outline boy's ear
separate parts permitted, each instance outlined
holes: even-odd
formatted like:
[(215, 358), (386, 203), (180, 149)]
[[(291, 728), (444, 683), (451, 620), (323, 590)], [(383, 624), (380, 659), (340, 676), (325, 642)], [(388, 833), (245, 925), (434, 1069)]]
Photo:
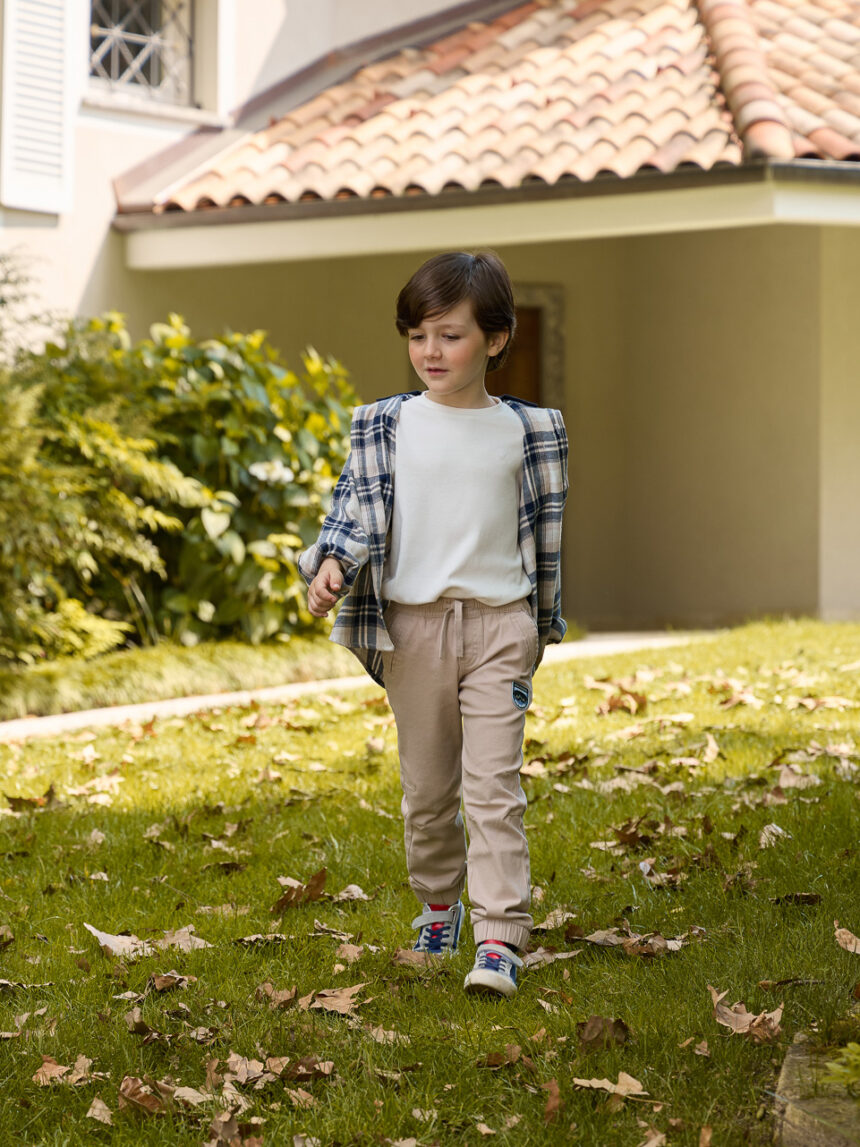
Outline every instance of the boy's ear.
[(488, 340), (490, 357), (494, 357), (500, 353), (508, 342), (510, 338), (510, 331), (499, 331), (492, 334)]

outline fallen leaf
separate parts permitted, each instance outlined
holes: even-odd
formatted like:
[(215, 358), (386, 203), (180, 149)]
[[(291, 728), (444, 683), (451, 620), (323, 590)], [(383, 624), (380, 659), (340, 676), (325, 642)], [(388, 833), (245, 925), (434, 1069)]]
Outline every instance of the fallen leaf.
[(356, 945), (344, 942), (336, 950), (336, 955), (345, 960), (347, 964), (351, 964), (360, 959), (364, 952), (364, 945)]
[(287, 889), (271, 908), (271, 913), (278, 913), (289, 907), (313, 901), (319, 900), (322, 896), (328, 870), (322, 868), (303, 883), (291, 877), (278, 877), (278, 882)]
[(439, 961), (439, 955), (423, 951), (417, 951), (410, 949), (397, 948), (392, 957), (392, 963), (404, 966), (422, 966), (433, 965)]
[(838, 945), (850, 953), (860, 954), (860, 939), (847, 929), (839, 927), (839, 920), (834, 920), (834, 936)]
[(578, 1087), (604, 1090), (612, 1094), (624, 1097), (631, 1095), (647, 1095), (640, 1082), (621, 1070), (619, 1074), (617, 1084), (608, 1079), (585, 1079), (573, 1078), (572, 1083)]
[(62, 1079), (65, 1074), (71, 1070), (69, 1066), (60, 1065), (53, 1056), (43, 1054), (42, 1059), (43, 1061), (41, 1066), (32, 1077), (32, 1081), (42, 1086), (49, 1086), (54, 1082)]
[(311, 1009), (320, 1009), (346, 1015), (354, 1015), (357, 1002), (353, 997), (366, 985), (366, 981), (349, 987), (325, 989), (315, 993), (313, 1002), (309, 1005)]
[(341, 891), (331, 896), (332, 900), (337, 902), (352, 901), (368, 901), (372, 898), (365, 893), (361, 887), (355, 884), (349, 884)]
[(665, 1147), (667, 1141), (665, 1133), (661, 1132), (657, 1128), (649, 1127), (646, 1137), (638, 1147)]
[(297, 1107), (305, 1109), (314, 1105), (316, 1101), (312, 1094), (301, 1088), (294, 1089), (286, 1088), (286, 1094), (292, 1104)]
[(129, 1109), (145, 1115), (161, 1115), (167, 1111), (173, 1090), (165, 1085), (160, 1086), (153, 1081), (140, 1079), (139, 1077), (125, 1076), (122, 1081), (119, 1088), (119, 1110)]
[(558, 928), (576, 917), (575, 913), (562, 908), (558, 908), (548, 914), (546, 918), (539, 924), (535, 924), (532, 930), (533, 932), (548, 931)]
[(267, 934), (254, 934), (243, 937), (237, 938), (232, 942), (248, 947), (261, 947), (284, 944), (289, 941), (289, 937), (281, 933), (269, 933)]
[(712, 1125), (703, 1125), (700, 1131), (698, 1147), (711, 1147), (712, 1141)]
[(197, 982), (197, 977), (188, 975), (181, 974), (174, 970), (172, 970), (166, 973), (160, 974), (153, 973), (150, 977), (149, 983), (155, 991), (162, 992), (171, 990), (175, 988), (181, 989), (185, 989), (192, 983)]
[(765, 825), (761, 832), (759, 838), (759, 847), (762, 849), (769, 847), (774, 846), (778, 841), (791, 838), (791, 834), (776, 824), (772, 824)]
[(268, 998), (270, 1010), (283, 1009), (290, 1007), (297, 1002), (297, 988), (276, 990), (272, 982), (268, 981), (260, 985), (255, 991), (255, 999), (260, 1000)]
[(430, 1122), (435, 1119), (438, 1113), (435, 1109), (427, 1109), (413, 1108), (411, 1113), (414, 1118), (421, 1122)]
[(478, 1122), (475, 1126), (477, 1131), (481, 1134), (485, 1136), (495, 1135), (497, 1132), (491, 1128), (486, 1124), (482, 1122)]
[(549, 1123), (555, 1121), (565, 1105), (560, 1096), (558, 1081), (554, 1078), (540, 1085), (542, 1089), (548, 1091), (548, 1096), (543, 1114), (545, 1123)]
[(564, 960), (572, 958), (584, 951), (581, 948), (565, 952), (556, 952), (539, 946), (534, 952), (528, 952), (523, 958), (524, 967), (529, 968), (537, 967), (550, 964), (558, 960)]
[(408, 1036), (392, 1030), (387, 1030), (379, 1026), (373, 1026), (365, 1023), (364, 1028), (375, 1041), (382, 1044), (409, 1044), (410, 1040)]
[(576, 1024), (580, 1047), (586, 1050), (593, 1050), (623, 1045), (629, 1037), (630, 1033), (629, 1028), (623, 1020), (605, 1017), (597, 1015), (591, 1015), (587, 1020)]
[(93, 1099), (85, 1117), (93, 1119), (107, 1125), (112, 1125), (112, 1115), (111, 1111), (98, 1095)]
[(195, 927), (192, 923), (179, 929), (165, 932), (163, 939), (156, 941), (156, 947), (161, 949), (172, 948), (185, 952), (212, 947), (212, 945), (195, 934)]
[(783, 1010), (783, 1004), (773, 1011), (756, 1014), (750, 1013), (742, 1003), (736, 1003), (730, 1008), (721, 1002), (727, 992), (720, 993), (710, 985), (707, 985), (714, 1005), (714, 1017), (721, 1025), (729, 1027), (734, 1033), (747, 1035), (756, 1043), (772, 1042), (781, 1034), (780, 1021)]

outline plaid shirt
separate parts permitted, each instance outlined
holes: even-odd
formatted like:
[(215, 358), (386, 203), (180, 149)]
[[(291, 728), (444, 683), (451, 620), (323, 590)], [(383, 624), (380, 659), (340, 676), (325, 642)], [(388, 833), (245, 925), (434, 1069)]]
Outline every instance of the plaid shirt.
[[(381, 589), (394, 496), (396, 430), (401, 404), (420, 392), (408, 392), (355, 408), (352, 421), (350, 454), (333, 493), (331, 510), (324, 521), (317, 542), (301, 554), (297, 566), (309, 585), (326, 557), (338, 559), (344, 574), (342, 595), (347, 595), (333, 626), (330, 639), (351, 649), (374, 680), (383, 685), (382, 652), (394, 649), (384, 622)], [(524, 422), (524, 455), (519, 510), (519, 546), (524, 569), (532, 585), (529, 601), (540, 637), (536, 668), (548, 643), (561, 642), (567, 627), (561, 616), (560, 553), (563, 509), (568, 489), (567, 466), (568, 442), (560, 411), (542, 408), (507, 395), (502, 398)]]

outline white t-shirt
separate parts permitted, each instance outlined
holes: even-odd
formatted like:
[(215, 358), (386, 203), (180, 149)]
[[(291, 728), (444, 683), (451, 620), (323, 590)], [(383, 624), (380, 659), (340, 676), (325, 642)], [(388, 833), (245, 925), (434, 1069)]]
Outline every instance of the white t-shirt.
[(405, 604), (424, 604), (442, 597), (473, 598), (491, 606), (504, 605), (528, 596), (532, 588), (523, 567), (518, 541), (520, 484), (522, 479), (524, 425), (518, 415), (500, 400), (486, 408), (461, 409), (434, 402), (426, 393), (402, 403), (397, 430), (391, 544), (383, 571), (382, 598)]

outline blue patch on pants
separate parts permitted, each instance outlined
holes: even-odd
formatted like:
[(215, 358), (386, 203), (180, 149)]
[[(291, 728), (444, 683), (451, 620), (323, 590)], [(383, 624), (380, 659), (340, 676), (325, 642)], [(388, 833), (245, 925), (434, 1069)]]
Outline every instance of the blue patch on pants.
[(523, 711), (528, 709), (531, 699), (531, 686), (525, 682), (517, 681), (512, 682), (512, 694), (514, 706)]

